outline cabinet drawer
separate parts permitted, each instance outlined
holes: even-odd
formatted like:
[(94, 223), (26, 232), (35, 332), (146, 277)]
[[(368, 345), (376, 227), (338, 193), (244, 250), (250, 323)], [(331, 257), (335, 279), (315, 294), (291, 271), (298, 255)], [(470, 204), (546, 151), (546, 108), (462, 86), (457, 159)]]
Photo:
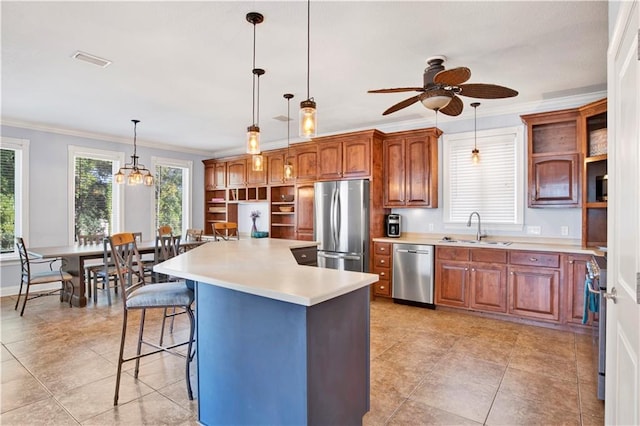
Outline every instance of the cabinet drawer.
[(520, 251), (512, 251), (510, 254), (510, 264), (529, 266), (538, 266), (554, 268), (560, 268), (560, 255), (555, 253), (528, 252)]
[(383, 255), (375, 254), (374, 257), (374, 266), (377, 267), (386, 268), (390, 268), (390, 261), (391, 257), (387, 255)]
[(374, 245), (374, 252), (375, 254), (386, 255), (390, 255), (391, 253), (391, 243), (375, 242)]
[(507, 250), (485, 249), (471, 249), (470, 252), (471, 257), (471, 261), (477, 262), (498, 263), (507, 263)]
[(372, 285), (374, 286), (374, 294), (380, 296), (385, 296), (390, 297), (391, 295), (391, 289), (390, 285), (388, 281), (387, 281), (382, 280)]
[(391, 278), (391, 272), (389, 268), (385, 267), (378, 267), (376, 264), (373, 269), (373, 273), (378, 274), (381, 282), (386, 280), (388, 285), (388, 282)]
[(469, 260), (469, 248), (445, 247), (437, 247), (436, 251), (437, 259), (446, 260), (465, 261)]

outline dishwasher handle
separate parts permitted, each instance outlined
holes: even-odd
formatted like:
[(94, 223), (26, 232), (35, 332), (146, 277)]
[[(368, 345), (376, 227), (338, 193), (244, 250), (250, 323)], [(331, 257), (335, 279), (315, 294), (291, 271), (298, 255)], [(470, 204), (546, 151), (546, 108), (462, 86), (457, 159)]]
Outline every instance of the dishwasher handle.
[(430, 254), (430, 251), (421, 250), (407, 249), (401, 249), (400, 248), (396, 249), (396, 252), (401, 253), (422, 254)]

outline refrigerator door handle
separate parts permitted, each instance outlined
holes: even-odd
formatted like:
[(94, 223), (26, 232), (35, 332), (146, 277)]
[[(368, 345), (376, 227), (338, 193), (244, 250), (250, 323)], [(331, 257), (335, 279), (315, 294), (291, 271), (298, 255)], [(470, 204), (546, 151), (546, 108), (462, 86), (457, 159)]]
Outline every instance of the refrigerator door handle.
[(337, 204), (338, 188), (334, 187), (332, 192), (331, 211), (330, 215), (331, 219), (331, 234), (333, 241), (334, 247), (334, 251), (338, 246), (338, 240), (336, 231), (339, 212)]
[(336, 219), (335, 236), (336, 248), (339, 247), (340, 242), (341, 222), (342, 211), (340, 193), (338, 188), (336, 188)]
[(354, 260), (358, 260), (362, 257), (361, 256), (355, 255), (333, 254), (325, 254), (327, 253), (318, 252), (316, 256), (325, 258), (334, 259), (339, 259)]

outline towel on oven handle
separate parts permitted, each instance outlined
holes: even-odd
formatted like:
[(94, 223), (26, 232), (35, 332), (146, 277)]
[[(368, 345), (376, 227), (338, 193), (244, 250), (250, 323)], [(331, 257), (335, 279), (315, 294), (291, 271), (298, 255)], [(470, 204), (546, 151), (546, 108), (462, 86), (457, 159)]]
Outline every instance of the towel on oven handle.
[(582, 323), (585, 324), (588, 320), (588, 312), (599, 313), (599, 294), (589, 290), (593, 287), (593, 279), (588, 276), (585, 278), (584, 293), (584, 306)]

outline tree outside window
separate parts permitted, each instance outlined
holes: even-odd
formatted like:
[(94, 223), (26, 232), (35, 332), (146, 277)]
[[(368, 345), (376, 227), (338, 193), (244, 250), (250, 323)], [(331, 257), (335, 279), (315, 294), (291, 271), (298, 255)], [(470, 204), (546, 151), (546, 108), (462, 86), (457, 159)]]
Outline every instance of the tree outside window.
[(155, 208), (156, 218), (155, 229), (166, 225), (170, 226), (175, 234), (180, 234), (185, 227), (183, 229), (183, 220), (185, 196), (185, 188), (186, 168), (157, 164), (155, 168)]
[(15, 228), (16, 210), (16, 184), (15, 180), (16, 170), (16, 151), (9, 149), (0, 149), (0, 223), (1, 253), (12, 253), (14, 249), (16, 232)]

